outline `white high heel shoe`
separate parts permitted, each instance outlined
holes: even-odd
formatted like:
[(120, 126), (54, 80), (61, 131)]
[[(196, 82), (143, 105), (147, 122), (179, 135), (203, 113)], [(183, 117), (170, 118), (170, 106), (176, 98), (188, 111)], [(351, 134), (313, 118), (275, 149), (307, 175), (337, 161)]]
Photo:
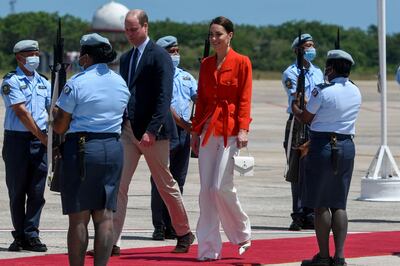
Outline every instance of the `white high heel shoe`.
[(251, 245), (251, 241), (249, 240), (246, 241), (239, 244), (239, 255), (241, 255), (245, 253), (250, 247)]

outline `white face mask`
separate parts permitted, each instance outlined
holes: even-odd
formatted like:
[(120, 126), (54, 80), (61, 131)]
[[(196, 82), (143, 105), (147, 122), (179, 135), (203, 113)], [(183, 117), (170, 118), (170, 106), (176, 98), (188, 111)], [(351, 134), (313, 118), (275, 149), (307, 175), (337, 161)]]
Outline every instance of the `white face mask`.
[(40, 58), (37, 56), (28, 56), (30, 57), (26, 57), (26, 64), (25, 62), (24, 66), (28, 71), (33, 72), (38, 68), (40, 62)]
[(172, 63), (173, 61), (173, 66), (176, 67), (179, 65), (180, 61), (180, 55), (178, 54), (176, 55), (171, 55)]

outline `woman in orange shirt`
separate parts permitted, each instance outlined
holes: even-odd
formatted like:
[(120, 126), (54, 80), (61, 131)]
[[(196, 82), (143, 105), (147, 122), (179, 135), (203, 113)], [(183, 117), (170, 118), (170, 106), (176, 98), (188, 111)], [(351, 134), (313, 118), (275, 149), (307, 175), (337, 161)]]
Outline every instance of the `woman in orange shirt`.
[(236, 193), (233, 181), (233, 173), (234, 165), (233, 156), (238, 154), (239, 149), (247, 146), (249, 125), (251, 121), (250, 114), (252, 86), (252, 70), (251, 63), (248, 57), (236, 53), (230, 46), (234, 31), (232, 22), (226, 18), (221, 16), (212, 20), (209, 27), (209, 40), (215, 51), (215, 55), (205, 58), (202, 62), (200, 70), (197, 101), (192, 133), (192, 148), (199, 156), (199, 168), (201, 189), (199, 197), (200, 215), (197, 226), (198, 250), (198, 261), (221, 259), (222, 242), (219, 229), (221, 223), (226, 235), (231, 242), (239, 245), (239, 254), (243, 253), (250, 245), (251, 231), (249, 218), (242, 209)]

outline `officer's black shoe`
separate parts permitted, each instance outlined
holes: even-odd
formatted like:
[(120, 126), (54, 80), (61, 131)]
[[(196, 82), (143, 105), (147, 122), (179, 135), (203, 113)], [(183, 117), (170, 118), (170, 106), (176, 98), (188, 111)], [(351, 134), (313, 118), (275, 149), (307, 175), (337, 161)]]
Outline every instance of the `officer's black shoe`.
[(154, 240), (161, 241), (165, 240), (165, 233), (163, 229), (161, 228), (155, 228), (155, 229), (152, 235), (152, 239)]
[(165, 239), (176, 239), (177, 237), (175, 230), (172, 228), (167, 228), (165, 231)]
[(26, 240), (24, 241), (23, 248), (25, 250), (37, 252), (46, 252), (47, 250), (47, 246), (43, 243), (40, 241), (39, 237), (33, 237)]
[(324, 258), (319, 255), (319, 253), (318, 253), (310, 260), (303, 260), (301, 264), (301, 266), (331, 266), (332, 264), (332, 258), (330, 257)]
[(302, 224), (301, 222), (297, 220), (293, 220), (289, 227), (289, 231), (300, 231), (302, 228)]
[(335, 258), (337, 257), (333, 258), (333, 261), (332, 266), (347, 266), (347, 264), (344, 258)]
[(15, 239), (10, 245), (8, 249), (8, 251), (15, 251), (13, 252), (21, 251), (23, 248), (23, 241), (20, 239)]

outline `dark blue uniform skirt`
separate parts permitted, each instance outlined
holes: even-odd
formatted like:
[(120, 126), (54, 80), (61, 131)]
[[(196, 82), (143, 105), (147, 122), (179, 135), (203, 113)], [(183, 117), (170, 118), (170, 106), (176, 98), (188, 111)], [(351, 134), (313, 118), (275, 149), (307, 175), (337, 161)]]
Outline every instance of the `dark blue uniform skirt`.
[(84, 155), (85, 176), (83, 181), (79, 173), (80, 168), (78, 152), (78, 142), (79, 138), (77, 135), (67, 134), (66, 141), (63, 147), (63, 162), (61, 180), (61, 194), (63, 214), (67, 214), (79, 212), (87, 210), (94, 210), (109, 209), (115, 211), (116, 209), (118, 191), (123, 164), (123, 149), (118, 137), (112, 137), (111, 134), (102, 134), (90, 133), (86, 139)]
[(310, 142), (309, 151), (306, 160), (306, 169), (303, 187), (302, 198), (302, 205), (311, 208), (319, 208), (321, 207), (346, 209), (347, 199), (353, 171), (355, 152), (355, 147), (351, 135), (338, 135), (337, 139), (338, 157), (338, 171), (335, 176), (332, 165), (331, 154), (330, 133), (311, 132), (310, 137)]

